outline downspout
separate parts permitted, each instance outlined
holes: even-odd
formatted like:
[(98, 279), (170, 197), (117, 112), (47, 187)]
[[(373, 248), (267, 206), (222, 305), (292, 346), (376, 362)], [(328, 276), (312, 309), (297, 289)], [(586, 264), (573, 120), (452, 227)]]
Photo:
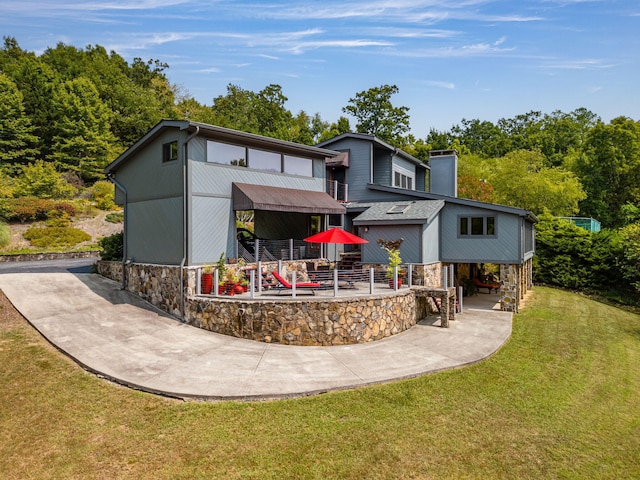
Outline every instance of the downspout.
[(127, 191), (125, 187), (120, 183), (116, 179), (111, 172), (107, 174), (107, 178), (119, 189), (123, 192), (124, 198), (124, 211), (123, 234), (123, 248), (122, 271), (122, 285), (121, 290), (126, 290), (126, 269), (125, 271), (127, 255), (128, 221), (128, 204), (127, 206), (128, 196)]
[(182, 168), (183, 178), (183, 256), (180, 263), (180, 307), (181, 321), (185, 322), (185, 300), (184, 277), (184, 268), (187, 260), (188, 238), (188, 200), (189, 194), (188, 187), (189, 183), (188, 172), (188, 143), (199, 133), (200, 127), (196, 125), (193, 133), (188, 136), (184, 143), (184, 151)]

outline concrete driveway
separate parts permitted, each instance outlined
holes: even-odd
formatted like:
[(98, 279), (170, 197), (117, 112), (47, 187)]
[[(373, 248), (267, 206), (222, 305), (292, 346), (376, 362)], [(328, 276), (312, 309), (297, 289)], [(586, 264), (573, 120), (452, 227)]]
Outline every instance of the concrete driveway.
[(46, 339), (89, 371), (129, 387), (173, 397), (213, 400), (251, 400), (288, 398), (393, 381), (474, 363), (486, 358), (498, 350), (510, 338), (513, 314), (492, 309), (498, 296), (483, 294), (464, 301), (464, 311), (448, 329), (439, 328), (435, 316), (400, 334), (376, 342), (347, 346), (305, 347), (263, 343), (221, 335), (189, 326), (160, 311), (130, 292), (120, 290), (120, 284), (91, 273), (92, 260), (78, 259), (0, 264), (0, 288), (20, 312)]

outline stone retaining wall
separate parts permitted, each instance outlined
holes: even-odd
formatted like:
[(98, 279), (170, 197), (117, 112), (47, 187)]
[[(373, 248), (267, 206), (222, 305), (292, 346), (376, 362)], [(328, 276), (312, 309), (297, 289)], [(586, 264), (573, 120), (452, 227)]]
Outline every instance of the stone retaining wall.
[[(185, 311), (183, 321), (191, 325), (218, 333), (265, 342), (295, 345), (337, 345), (369, 342), (399, 333), (412, 327), (416, 322), (416, 302), (414, 293), (407, 289), (401, 291), (354, 297), (313, 298), (253, 299), (206, 298), (195, 296), (197, 267), (186, 267), (185, 272)], [(126, 264), (126, 289), (135, 293), (159, 308), (177, 317), (181, 318), (180, 307), (180, 267), (143, 264)], [(97, 266), (99, 274), (122, 283), (122, 263), (100, 261)], [(301, 271), (299, 262), (293, 262), (286, 268)], [(278, 265), (266, 264), (264, 268), (271, 269)]]
[(4, 254), (0, 255), (0, 262), (17, 262), (32, 261), (53, 260), (64, 259), (87, 258), (99, 258), (99, 251), (83, 251), (81, 252), (56, 252), (25, 254)]
[(339, 345), (361, 343), (377, 340), (399, 333), (415, 325), (415, 296), (411, 290), (405, 290), (401, 293), (373, 295), (365, 297), (281, 300), (257, 300), (243, 301), (220, 299), (190, 299), (185, 316), (189, 324), (215, 332), (264, 342), (294, 345)]

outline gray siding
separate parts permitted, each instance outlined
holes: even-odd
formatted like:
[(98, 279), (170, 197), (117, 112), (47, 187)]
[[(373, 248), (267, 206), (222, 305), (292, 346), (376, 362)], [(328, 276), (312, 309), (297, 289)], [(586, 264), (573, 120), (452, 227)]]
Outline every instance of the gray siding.
[[(521, 216), (459, 205), (447, 204), (441, 213), (441, 261), (445, 262), (468, 263), (508, 263), (519, 264), (522, 260), (521, 247)], [(459, 216), (476, 216), (478, 215), (494, 216), (496, 220), (496, 237), (476, 237), (468, 236), (458, 237), (458, 222)]]
[(350, 200), (357, 200), (367, 193), (367, 185), (370, 181), (371, 143), (365, 142), (354, 139), (344, 139), (331, 145), (331, 150), (349, 150), (349, 166), (346, 170), (345, 175), (345, 181), (348, 185)]
[[(183, 148), (179, 148), (178, 160), (162, 163), (162, 144), (177, 140), (180, 147), (185, 138), (184, 132), (168, 131), (162, 135), (130, 161), (124, 164), (117, 170), (116, 179), (119, 183), (123, 184), (127, 190), (129, 202), (148, 200), (161, 198), (174, 197), (182, 195), (182, 159), (184, 155)], [(123, 201), (121, 194), (117, 189), (119, 203)]]
[(423, 226), (422, 247), (422, 252), (421, 263), (432, 263), (440, 261), (439, 254), (440, 256), (440, 217), (436, 216), (430, 223)]
[(217, 261), (221, 253), (225, 252), (226, 256), (233, 257), (235, 250), (235, 217), (233, 213), (230, 199), (210, 197), (195, 196), (192, 201), (191, 208), (191, 216), (192, 220), (191, 231), (190, 257), (189, 264), (211, 264)]
[(359, 232), (369, 243), (361, 245), (362, 258), (363, 263), (379, 263), (384, 264), (388, 263), (388, 256), (385, 250), (384, 251), (376, 241), (381, 238), (388, 241), (400, 238), (404, 239), (400, 248), (400, 252), (403, 263), (421, 263), (422, 243), (421, 239), (422, 229), (422, 225), (382, 225), (378, 226), (370, 226), (366, 232), (362, 227)]
[[(235, 256), (235, 220), (231, 195), (233, 182), (256, 184), (313, 191), (324, 191), (324, 179), (273, 173), (211, 163), (191, 162), (190, 167), (191, 182), (190, 187), (192, 198), (190, 209), (192, 243), (190, 249), (189, 264), (198, 264), (215, 262), (223, 251), (230, 257)], [(260, 213), (256, 218), (257, 234), (264, 238), (270, 238), (270, 230), (260, 231), (270, 227), (262, 224)], [(277, 217), (273, 217), (279, 225), (287, 220), (280, 221)], [(293, 232), (298, 232), (298, 226), (289, 229)], [(295, 218), (290, 214), (288, 219)], [(296, 219), (295, 226), (300, 223)]]
[(135, 262), (144, 263), (153, 263), (173, 265), (180, 264), (183, 250), (182, 197), (175, 197), (155, 200), (129, 203), (128, 208), (127, 256)]
[(392, 186), (392, 169), (391, 164), (392, 160), (389, 152), (384, 151), (377, 149), (374, 154), (374, 167), (373, 182), (374, 184)]

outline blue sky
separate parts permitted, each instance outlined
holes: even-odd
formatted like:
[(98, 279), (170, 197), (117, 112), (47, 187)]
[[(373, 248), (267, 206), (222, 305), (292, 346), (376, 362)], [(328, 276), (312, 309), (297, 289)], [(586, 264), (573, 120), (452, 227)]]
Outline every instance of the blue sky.
[(423, 139), (431, 129), (448, 130), (464, 118), (495, 121), (536, 110), (548, 113), (558, 109), (567, 112), (584, 106), (607, 122), (618, 115), (640, 120), (640, 2), (636, 0), (373, 0), (369, 1), (329, 0), (310, 2), (152, 0), (56, 1), (3, 0), (0, 4), (0, 30), (3, 36), (14, 36), (23, 49), (38, 53), (61, 42), (81, 48), (96, 44), (117, 52), (129, 62), (135, 57), (158, 59), (169, 64), (168, 79), (200, 102), (211, 106), (213, 97), (225, 94), (229, 82), (255, 92), (272, 83), (281, 85), (291, 112), (319, 113), (325, 121), (336, 121), (348, 101), (358, 92), (385, 84), (397, 84), (400, 92), (391, 99), (396, 106), (408, 106), (413, 134)]

